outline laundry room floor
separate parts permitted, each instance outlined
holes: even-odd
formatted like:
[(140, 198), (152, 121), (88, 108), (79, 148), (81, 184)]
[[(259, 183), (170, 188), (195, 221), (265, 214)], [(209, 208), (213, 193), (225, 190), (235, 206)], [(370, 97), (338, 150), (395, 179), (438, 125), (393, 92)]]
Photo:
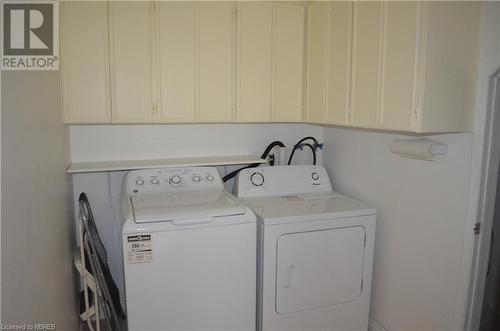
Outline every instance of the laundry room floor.
[[(101, 320), (100, 326), (101, 324), (100, 330), (103, 331), (111, 331), (113, 330), (109, 329), (105, 320)], [(88, 327), (87, 323), (81, 323), (80, 326), (80, 331), (90, 331), (92, 330)], [(126, 321), (122, 321), (121, 325), (122, 329), (122, 330), (126, 330)]]

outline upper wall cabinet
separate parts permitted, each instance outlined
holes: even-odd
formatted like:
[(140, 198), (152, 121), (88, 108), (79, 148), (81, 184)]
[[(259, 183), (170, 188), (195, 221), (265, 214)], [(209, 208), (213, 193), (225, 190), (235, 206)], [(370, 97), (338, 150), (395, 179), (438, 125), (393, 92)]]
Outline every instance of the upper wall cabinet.
[(63, 111), (63, 118), (66, 123), (109, 123), (111, 119), (111, 112), (109, 82), (108, 15), (106, 2), (85, 2), (61, 2), (61, 55), (62, 59), (61, 70), (61, 80)]
[(131, 1), (117, 2), (113, 1), (109, 3), (110, 9), (110, 46), (112, 114), (112, 122), (117, 123), (149, 123), (157, 116), (158, 108), (154, 100), (153, 89), (157, 86), (153, 86), (153, 44), (154, 40), (153, 27), (153, 8), (151, 2), (135, 2)]
[(304, 31), (305, 7), (303, 3), (284, 2), (280, 3), (266, 2), (239, 2), (237, 13), (237, 117), (238, 121), (263, 122), (273, 121), (280, 122), (295, 122), (302, 121), (304, 68)]
[(234, 102), (233, 98), (235, 7), (233, 3), (228, 3), (159, 2), (154, 4), (156, 24), (155, 32), (157, 36), (156, 59), (155, 63), (158, 86), (159, 122), (221, 122), (233, 120)]
[(352, 44), (352, 13), (353, 7), (351, 3), (347, 2), (329, 2), (327, 10), (328, 15), (327, 20), (326, 33), (327, 49), (326, 47), (328, 61), (325, 73), (327, 75), (326, 86), (326, 109), (324, 121), (329, 124), (342, 125), (347, 125), (350, 87), (351, 50)]
[(237, 113), (238, 119), (245, 121), (271, 121), (271, 113), (272, 55), (273, 7), (271, 2), (238, 2), (237, 31), (238, 31), (237, 40)]
[(353, 5), (349, 2), (314, 2), (309, 5), (308, 12), (308, 35), (307, 56), (308, 60), (307, 83), (307, 110), (306, 117), (308, 122), (323, 124), (344, 125), (348, 124), (348, 106), (350, 95), (351, 63), (352, 31), (352, 17)]
[(389, 2), (384, 5), (384, 42), (380, 116), (378, 126), (385, 129), (408, 130), (418, 132), (443, 132), (468, 131), (472, 129), (477, 63), (479, 48), (480, 2)]
[(67, 123), (169, 123), (192, 122), (300, 122), (425, 133), (430, 132), (467, 131), (471, 130), (477, 63), (481, 4), (477, 2), (359, 1), (352, 2), (330, 1), (273, 1), (207, 2), (169, 1), (163, 2), (131, 1), (87, 2), (69, 1), (61, 4), (61, 75), (64, 118)]
[(383, 15), (385, 22), (382, 33), (384, 37), (384, 52), (381, 58), (381, 75), (380, 82), (382, 82), (380, 93), (379, 127), (386, 129), (409, 130), (416, 130), (412, 112), (416, 104), (415, 96), (416, 90), (416, 80), (418, 76), (418, 67), (420, 34), (419, 30), (421, 11), (419, 2), (392, 2), (385, 5)]
[(160, 106), (159, 121), (164, 122), (191, 122), (195, 120), (195, 50), (195, 9), (193, 3), (179, 2), (158, 2), (156, 14), (158, 45), (157, 51), (158, 65), (157, 71), (159, 87), (159, 102)]
[(420, 61), (418, 86), (417, 86), (415, 114), (415, 130), (421, 132), (460, 131), (471, 131), (473, 123), (473, 114), (479, 45), (479, 23), (481, 19), (481, 2), (424, 2), (422, 6), (422, 45), (419, 50)]
[(233, 120), (234, 30), (234, 4), (221, 2), (202, 3), (184, 2), (111, 2), (110, 24), (112, 33), (111, 46), (111, 75), (113, 103), (113, 122), (191, 122), (195, 121), (210, 122), (220, 122)]
[(373, 128), (377, 126), (378, 112), (380, 105), (380, 88), (382, 83), (380, 79), (380, 66), (382, 51), (382, 21), (383, 2), (374, 1), (372, 2), (354, 2), (353, 9), (352, 56), (350, 97), (349, 122), (353, 126)]
[(304, 102), (303, 98), (304, 90), (304, 55), (305, 51), (304, 47), (305, 31), (305, 7), (302, 3), (284, 2), (274, 3), (273, 20), (273, 56), (272, 89), (272, 120), (276, 122), (299, 122), (303, 120), (303, 114)]
[(307, 14), (307, 66), (306, 89), (306, 121), (314, 123), (324, 123), (326, 110), (325, 100), (326, 94), (326, 65), (332, 61), (327, 61), (326, 53), (327, 41), (327, 37), (326, 28), (328, 19), (326, 13), (327, 2), (313, 2), (309, 4)]
[[(326, 4), (313, 2), (308, 5), (309, 17), (315, 20), (309, 23), (308, 96), (307, 119), (316, 123), (343, 124), (343, 106), (347, 114), (345, 124), (357, 127), (419, 132), (467, 131), (471, 129), (478, 50), (480, 11), (480, 4), (472, 2), (362, 2)], [(349, 70), (346, 78), (345, 72), (331, 72), (339, 62), (339, 58)], [(347, 104), (342, 102), (345, 98), (337, 92), (346, 88), (350, 90)], [(328, 7), (329, 16), (321, 15), (320, 7)], [(332, 39), (336, 32), (342, 31), (342, 26), (348, 29)], [(344, 7), (344, 13), (336, 17), (335, 12), (339, 13), (339, 8)], [(351, 14), (345, 6), (352, 6)], [(351, 51), (351, 55), (345, 49), (346, 44)], [(338, 88), (332, 89), (333, 81)]]
[(236, 11), (234, 2), (198, 2), (196, 9), (197, 41), (196, 39), (197, 76), (196, 76), (198, 96), (196, 100), (198, 109), (197, 114), (197, 120), (201, 122), (224, 122), (234, 120), (234, 104), (235, 44), (235, 36), (236, 26), (235, 17)]

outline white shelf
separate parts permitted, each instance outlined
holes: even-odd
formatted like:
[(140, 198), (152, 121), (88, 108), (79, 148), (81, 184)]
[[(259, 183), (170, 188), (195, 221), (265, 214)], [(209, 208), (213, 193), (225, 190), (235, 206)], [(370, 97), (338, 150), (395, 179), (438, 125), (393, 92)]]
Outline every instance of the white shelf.
[(228, 156), (198, 157), (190, 158), (157, 159), (147, 160), (131, 160), (115, 161), (93, 162), (72, 163), (67, 169), (68, 174), (115, 171), (124, 171), (140, 169), (145, 169), (167, 167), (179, 167), (202, 166), (213, 166), (236, 165), (240, 165), (256, 163), (265, 163), (265, 160), (255, 155), (230, 155)]

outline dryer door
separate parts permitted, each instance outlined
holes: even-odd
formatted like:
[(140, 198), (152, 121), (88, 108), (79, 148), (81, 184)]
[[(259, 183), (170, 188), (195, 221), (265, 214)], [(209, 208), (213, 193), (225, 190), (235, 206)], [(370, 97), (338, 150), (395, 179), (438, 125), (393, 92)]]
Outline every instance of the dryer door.
[(283, 314), (301, 311), (353, 301), (361, 295), (365, 241), (365, 229), (360, 226), (288, 234), (282, 235), (278, 240), (277, 251), (276, 310), (279, 314)]

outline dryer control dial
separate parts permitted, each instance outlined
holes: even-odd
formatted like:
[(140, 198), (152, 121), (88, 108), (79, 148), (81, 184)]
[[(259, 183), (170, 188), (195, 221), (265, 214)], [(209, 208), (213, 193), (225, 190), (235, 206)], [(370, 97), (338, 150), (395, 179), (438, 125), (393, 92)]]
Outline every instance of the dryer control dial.
[(250, 179), (251, 183), (255, 186), (262, 186), (265, 180), (264, 181), (264, 177), (261, 173), (257, 172), (254, 172), (250, 177)]
[(319, 178), (319, 174), (317, 172), (313, 172), (311, 175), (312, 179), (314, 180), (318, 180)]

